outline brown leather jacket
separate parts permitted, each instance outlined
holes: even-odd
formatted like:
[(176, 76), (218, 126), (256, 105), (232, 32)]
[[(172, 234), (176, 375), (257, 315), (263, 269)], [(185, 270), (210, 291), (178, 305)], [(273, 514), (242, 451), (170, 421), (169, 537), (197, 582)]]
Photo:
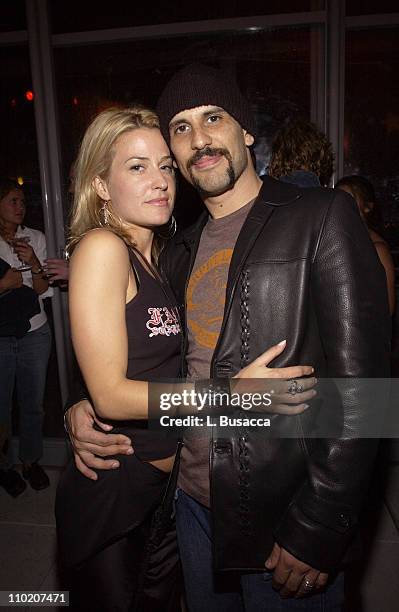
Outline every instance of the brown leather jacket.
[[(317, 377), (389, 377), (390, 324), (384, 272), (352, 198), (340, 191), (318, 188), (301, 189), (267, 177), (238, 238), (229, 270), (224, 316), (219, 339), (212, 359), (211, 374), (214, 378), (231, 376), (270, 346), (287, 338), (287, 348), (272, 365), (280, 367), (297, 364), (313, 364)], [(231, 428), (228, 434), (215, 427), (210, 451), (212, 508), (215, 568), (221, 570), (261, 570), (275, 540), (298, 558), (323, 571), (334, 571), (340, 566), (355, 533), (359, 514), (366, 492), (378, 444), (376, 439), (361, 439), (351, 436), (308, 438), (304, 436), (268, 438), (244, 428)], [(162, 254), (161, 265), (175, 293), (184, 319), (185, 290), (207, 214), (203, 214), (193, 227), (176, 236)], [(340, 408), (346, 429), (355, 432), (363, 417), (362, 399), (354, 383), (342, 397)], [(309, 417), (310, 410), (295, 418), (299, 432)]]

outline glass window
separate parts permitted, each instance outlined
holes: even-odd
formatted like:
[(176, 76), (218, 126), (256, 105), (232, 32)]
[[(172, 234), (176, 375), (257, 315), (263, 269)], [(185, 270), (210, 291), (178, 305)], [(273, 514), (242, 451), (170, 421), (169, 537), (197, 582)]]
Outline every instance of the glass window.
[(398, 12), (399, 8), (397, 0), (346, 0), (346, 15), (357, 15), (378, 14)]
[(344, 174), (362, 174), (371, 180), (377, 192), (377, 200), (381, 203), (386, 236), (393, 246), (399, 244), (399, 172), (398, 168), (399, 150), (399, 32), (398, 28), (352, 31), (347, 32), (346, 43), (346, 84), (345, 105)]
[(22, 30), (26, 29), (25, 0), (3, 0), (0, 3), (0, 32), (6, 32)]
[[(127, 103), (138, 101), (154, 107), (160, 93), (172, 74), (183, 65), (196, 61), (221, 66), (229, 74), (236, 77), (243, 91), (248, 98), (257, 116), (259, 135), (257, 153), (259, 163), (263, 168), (267, 165), (271, 139), (278, 128), (287, 119), (300, 116), (310, 119), (311, 109), (311, 56), (312, 32), (322, 30), (306, 28), (292, 28), (282, 30), (185, 37), (157, 40), (145, 40), (123, 43), (55, 49), (57, 89), (58, 93), (63, 154), (65, 163), (65, 177), (77, 150), (78, 144), (91, 117), (114, 102)], [(189, 222), (198, 209), (191, 207), (189, 213), (184, 205), (184, 221)], [(180, 195), (186, 196), (186, 187), (181, 186)], [(191, 195), (194, 202), (197, 196)]]
[(26, 183), (40, 185), (39, 168), (37, 154), (37, 148), (34, 113), (34, 95), (30, 71), (29, 52), (27, 46), (11, 46), (1, 48), (0, 59), (0, 74), (1, 84), (0, 107), (2, 119), (2, 137), (0, 143), (0, 171), (2, 176), (19, 177)]
[(287, 0), (283, 3), (279, 0), (252, 0), (245, 2), (241, 0), (223, 0), (207, 3), (186, 2), (182, 0), (157, 4), (155, 9), (154, 3), (145, 4), (117, 0), (111, 3), (109, 12), (99, 9), (97, 2), (89, 1), (70, 0), (66, 4), (65, 0), (53, 0), (48, 4), (51, 11), (53, 32), (57, 33), (147, 25), (239, 17), (319, 10), (324, 9), (324, 0)]

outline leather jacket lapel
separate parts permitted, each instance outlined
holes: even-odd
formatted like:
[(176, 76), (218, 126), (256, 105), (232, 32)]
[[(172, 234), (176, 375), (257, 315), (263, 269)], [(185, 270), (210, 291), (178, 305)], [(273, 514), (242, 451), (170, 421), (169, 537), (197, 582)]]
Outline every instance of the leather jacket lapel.
[(226, 297), (227, 302), (233, 290), (246, 259), (252, 248), (260, 232), (269, 219), (273, 212), (273, 208), (267, 205), (259, 195), (247, 217), (242, 228), (237, 240), (230, 265), (227, 284)]
[(226, 296), (226, 303), (228, 303), (246, 259), (252, 248), (259, 234), (268, 221), (273, 212), (274, 207), (289, 204), (301, 197), (299, 190), (291, 185), (284, 184), (269, 177), (265, 177), (261, 188), (259, 194), (246, 219), (237, 240), (230, 266), (227, 285)]
[[(270, 219), (275, 207), (289, 204), (302, 197), (300, 191), (295, 187), (291, 185), (282, 183), (269, 177), (265, 177), (258, 196), (249, 213), (244, 223), (236, 243), (230, 265), (226, 290), (226, 296), (223, 320), (217, 345), (214, 352), (214, 357), (217, 353), (219, 342), (222, 337), (233, 299), (235, 289), (244, 264), (258, 237), (264, 227)], [(212, 359), (211, 372), (214, 364)]]

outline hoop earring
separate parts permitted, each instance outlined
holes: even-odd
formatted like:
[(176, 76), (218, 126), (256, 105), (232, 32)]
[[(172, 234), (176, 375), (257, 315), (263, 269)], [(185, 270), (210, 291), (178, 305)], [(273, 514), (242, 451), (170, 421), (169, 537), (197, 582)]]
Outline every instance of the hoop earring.
[(165, 233), (159, 232), (157, 232), (157, 236), (162, 239), (167, 240), (171, 239), (176, 233), (177, 229), (177, 223), (175, 218), (172, 214), (172, 216), (170, 219), (168, 227), (166, 229)]
[(106, 201), (105, 200), (101, 209), (103, 216), (103, 221), (105, 225), (108, 225), (109, 221), (109, 211), (107, 206), (110, 202), (110, 200)]

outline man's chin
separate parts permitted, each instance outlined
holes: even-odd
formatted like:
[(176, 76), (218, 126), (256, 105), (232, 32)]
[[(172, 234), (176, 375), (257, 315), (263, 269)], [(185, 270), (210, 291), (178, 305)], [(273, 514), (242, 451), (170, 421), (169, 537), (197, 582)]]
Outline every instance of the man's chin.
[(194, 188), (198, 191), (202, 198), (216, 197), (221, 195), (232, 189), (234, 186), (235, 180), (229, 180), (222, 183), (216, 184), (197, 180), (196, 177), (192, 177), (192, 184)]

